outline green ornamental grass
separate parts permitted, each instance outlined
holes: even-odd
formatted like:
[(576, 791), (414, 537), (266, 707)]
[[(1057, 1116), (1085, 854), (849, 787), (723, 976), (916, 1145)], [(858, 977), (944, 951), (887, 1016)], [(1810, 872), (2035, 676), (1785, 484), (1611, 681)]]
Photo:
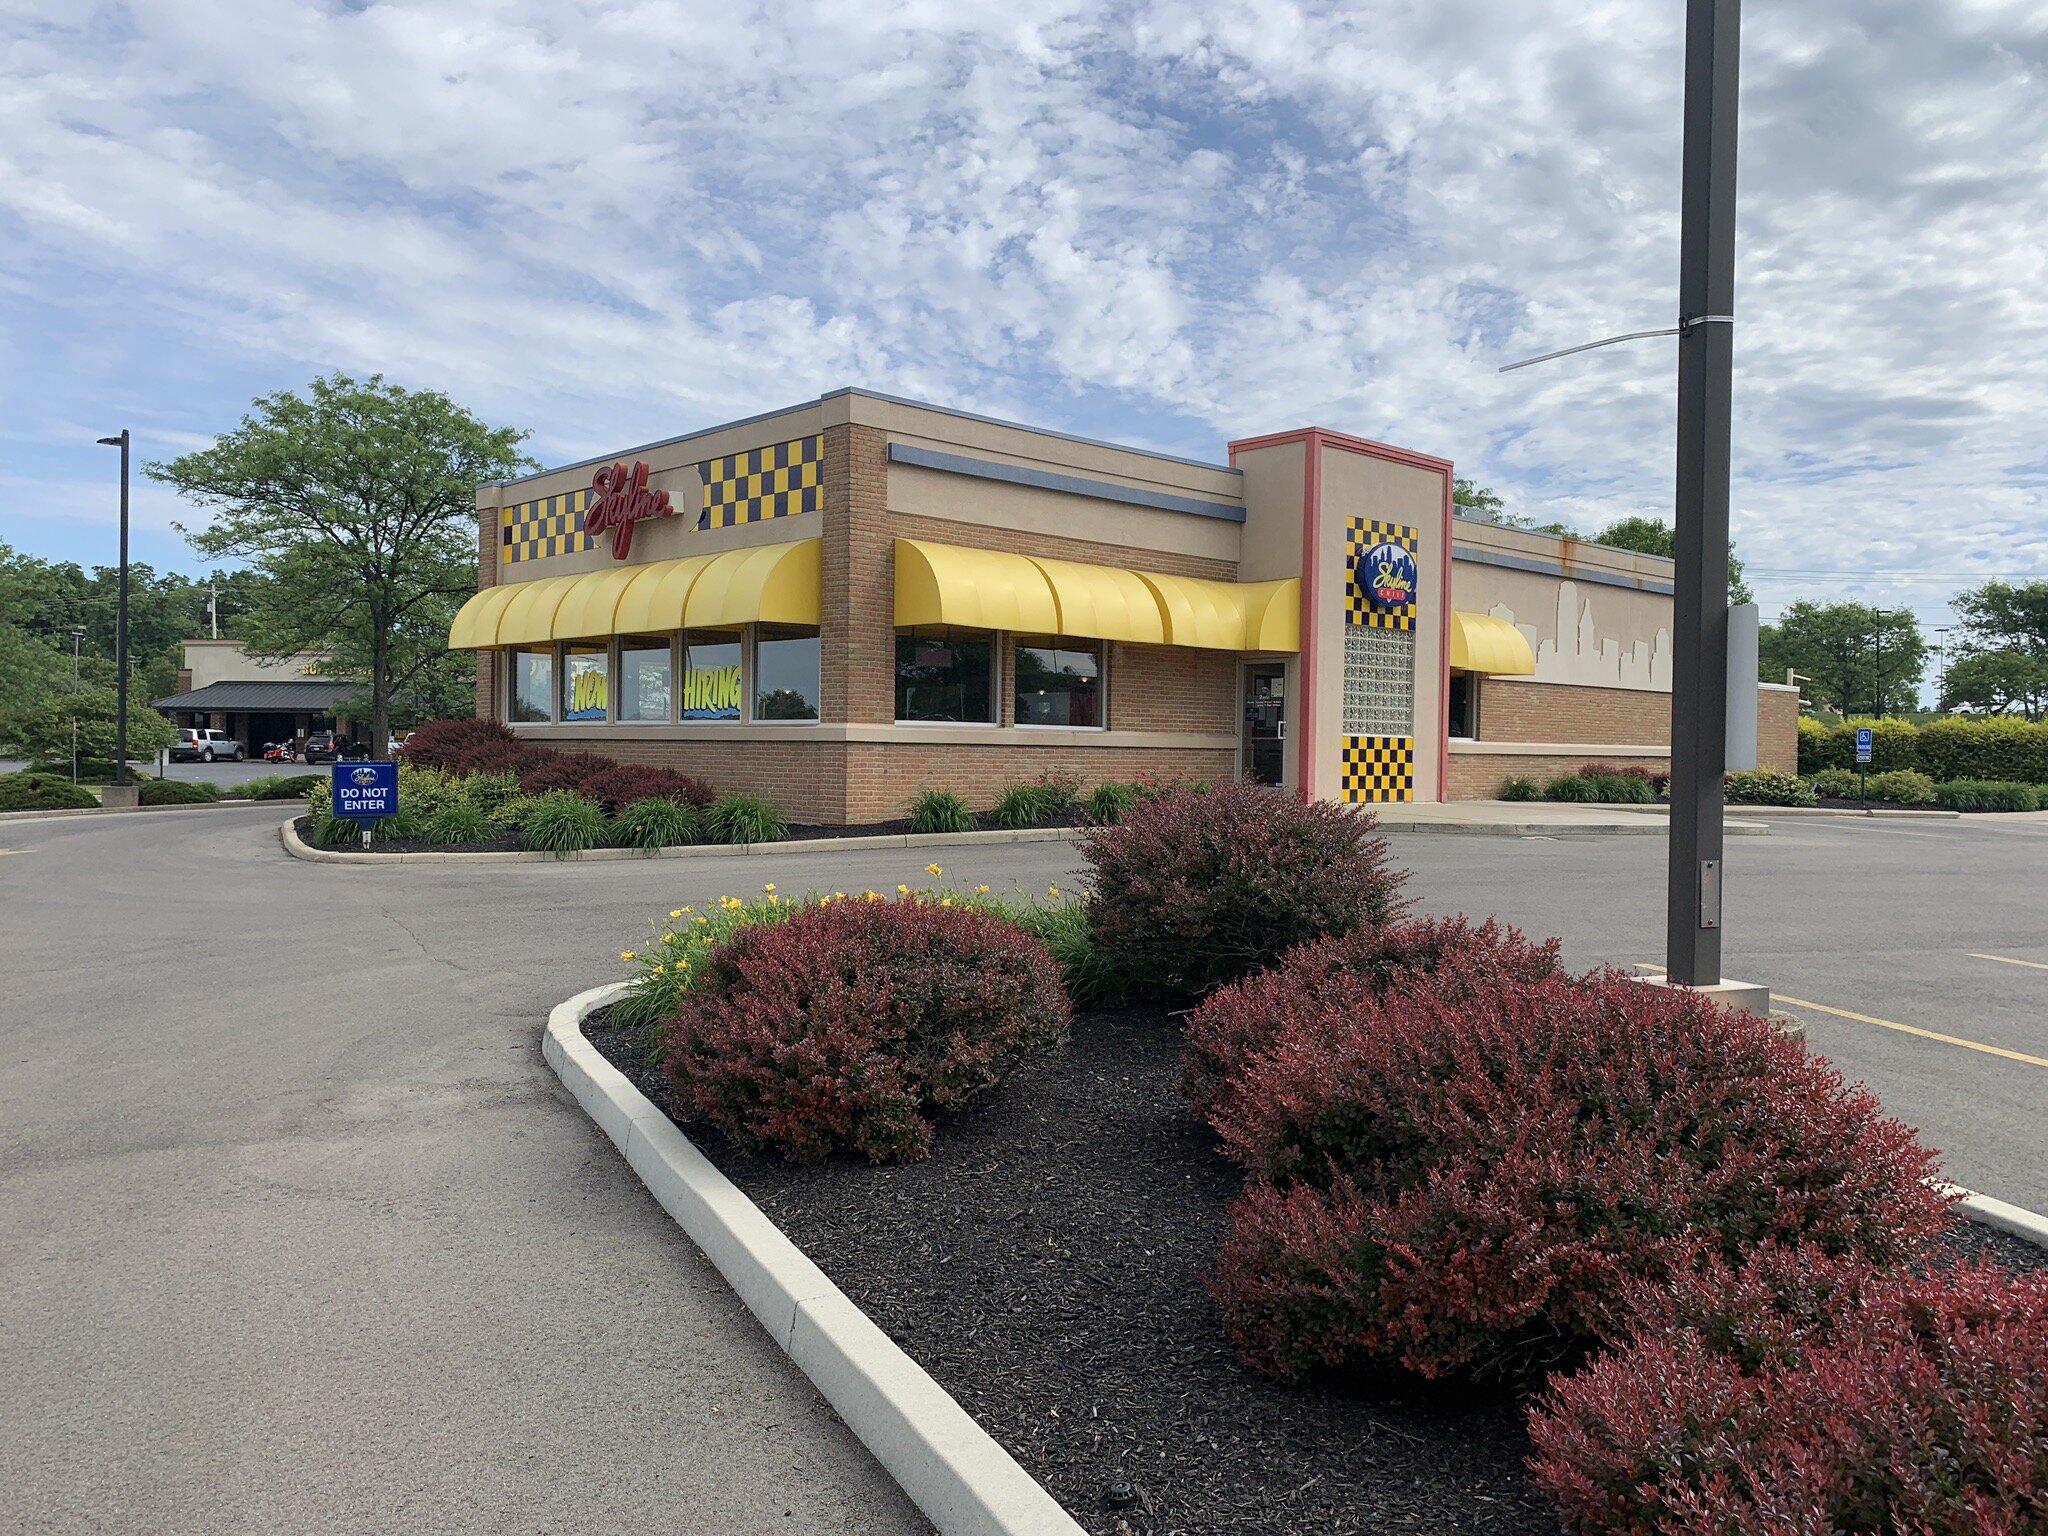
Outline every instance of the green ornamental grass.
[(427, 819), (424, 831), (428, 841), (441, 845), (475, 845), (489, 840), (495, 830), (486, 817), (466, 800), (456, 800), (444, 805)]
[(1081, 802), (1090, 820), (1099, 825), (1111, 825), (1121, 822), (1123, 818), (1144, 796), (1143, 788), (1139, 784), (1117, 781), (1105, 781), (1088, 791)]
[(975, 816), (957, 795), (945, 790), (927, 789), (918, 795), (911, 808), (910, 823), (912, 832), (925, 834), (966, 832), (975, 828)]
[(708, 841), (724, 844), (739, 845), (779, 841), (787, 835), (788, 825), (786, 818), (764, 799), (751, 795), (732, 793), (716, 797), (705, 809), (702, 824)]
[(654, 849), (695, 843), (699, 834), (699, 821), (695, 809), (685, 802), (661, 796), (649, 796), (623, 806), (613, 821), (613, 840), (620, 846)]
[(1542, 793), (1541, 788), (1533, 779), (1522, 776), (1511, 776), (1503, 784), (1500, 791), (1500, 798), (1505, 801), (1526, 802), (1540, 800)]
[(1005, 789), (987, 814), (990, 821), (998, 827), (1015, 829), (1036, 826), (1050, 820), (1049, 800), (1040, 784), (1014, 784)]
[(596, 802), (571, 791), (557, 790), (540, 796), (524, 820), (521, 839), (528, 850), (560, 854), (598, 848), (607, 841), (610, 827), (602, 807)]

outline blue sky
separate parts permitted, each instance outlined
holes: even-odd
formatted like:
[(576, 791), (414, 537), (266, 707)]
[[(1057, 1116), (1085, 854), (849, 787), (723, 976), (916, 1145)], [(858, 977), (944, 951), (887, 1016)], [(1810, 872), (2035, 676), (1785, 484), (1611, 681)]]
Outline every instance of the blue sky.
[[(1426, 0), (1365, 6), (1218, 0), (619, 5), (425, 0), (399, 5), (0, 0), (0, 540), (48, 557), (112, 559), (112, 454), (92, 439), (129, 424), (145, 458), (204, 444), (260, 393), (336, 368), (447, 390), (555, 463), (858, 385), (1214, 459), (1228, 438), (1314, 422), (1449, 456), (1523, 512), (1584, 526), (1670, 506), (1673, 353), (1653, 342), (1500, 378), (1501, 361), (1674, 317), (1681, 0)], [(1797, 596), (1903, 603), (1940, 624), (1949, 590), (1990, 573), (2048, 573), (2048, 17), (2034, 0), (1813, 0), (1750, 11), (1744, 65), (1735, 528), (1769, 613)], [(135, 493), (138, 557), (191, 570), (175, 498), (143, 481)]]

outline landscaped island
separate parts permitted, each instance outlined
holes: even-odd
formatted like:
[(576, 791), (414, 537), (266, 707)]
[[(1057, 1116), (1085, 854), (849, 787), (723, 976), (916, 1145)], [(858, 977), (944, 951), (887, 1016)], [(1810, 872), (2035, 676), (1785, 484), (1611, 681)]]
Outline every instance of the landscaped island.
[(891, 891), (779, 892), (672, 911), (626, 952), (635, 984), (589, 1031), (817, 1261), (1091, 1529), (1106, 1531), (1522, 1531), (1718, 1533), (1770, 1529), (2016, 1533), (2036, 1529), (2048, 1476), (2048, 1285), (2029, 1251), (1963, 1228), (1933, 1182), (1933, 1154), (1794, 1037), (1613, 972), (1565, 973), (1553, 945), (1459, 918), (1416, 918), (1369, 816), (1233, 787), (1163, 790), (1083, 836), (1086, 893), (1012, 897), (947, 885), (940, 864)]

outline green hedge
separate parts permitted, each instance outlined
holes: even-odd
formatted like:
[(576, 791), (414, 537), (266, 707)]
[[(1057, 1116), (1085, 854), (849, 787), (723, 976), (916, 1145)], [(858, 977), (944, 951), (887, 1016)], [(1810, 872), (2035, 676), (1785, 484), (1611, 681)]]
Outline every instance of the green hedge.
[(150, 806), (189, 804), (210, 804), (220, 799), (220, 791), (214, 783), (207, 781), (183, 781), (165, 779), (148, 782), (139, 787), (138, 800), (141, 805)]
[(1874, 730), (1872, 773), (1911, 770), (1925, 773), (1937, 781), (1959, 779), (1996, 780), (2033, 784), (2048, 782), (2048, 722), (2031, 724), (2016, 718), (1971, 719), (1950, 716), (1919, 727), (1906, 720), (1852, 718), (1830, 728), (1808, 717), (1799, 722), (1799, 760), (1801, 773), (1812, 775), (1827, 769), (1855, 769), (1855, 733), (1860, 725)]
[(100, 802), (89, 791), (71, 784), (67, 778), (29, 772), (0, 774), (0, 812), (95, 808)]
[(1772, 806), (1812, 806), (1816, 799), (1814, 786), (1805, 779), (1771, 770), (1732, 772), (1726, 776), (1724, 794), (1725, 803)]
[(1941, 808), (1965, 812), (2025, 812), (2041, 809), (2043, 805), (2043, 788), (2009, 781), (1958, 779), (1937, 784), (1934, 798)]

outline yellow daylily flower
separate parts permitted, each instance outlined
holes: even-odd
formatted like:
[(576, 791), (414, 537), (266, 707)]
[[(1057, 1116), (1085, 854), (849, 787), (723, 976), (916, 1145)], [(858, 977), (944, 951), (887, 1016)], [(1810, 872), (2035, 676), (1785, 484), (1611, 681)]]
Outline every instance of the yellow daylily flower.
[(897, 890), (899, 896), (907, 896), (910, 892), (908, 885), (899, 883)]
[(636, 952), (630, 949), (620, 951), (620, 959), (625, 962), (633, 962), (638, 958)]
[(975, 889), (976, 895), (989, 895), (991, 887), (986, 884), (978, 884)]
[(935, 877), (942, 876), (944, 872), (942, 866), (935, 862), (927, 865), (925, 871), (926, 873)]
[(772, 894), (776, 892), (777, 888), (775, 884), (771, 882), (763, 884), (763, 889), (764, 893)]

